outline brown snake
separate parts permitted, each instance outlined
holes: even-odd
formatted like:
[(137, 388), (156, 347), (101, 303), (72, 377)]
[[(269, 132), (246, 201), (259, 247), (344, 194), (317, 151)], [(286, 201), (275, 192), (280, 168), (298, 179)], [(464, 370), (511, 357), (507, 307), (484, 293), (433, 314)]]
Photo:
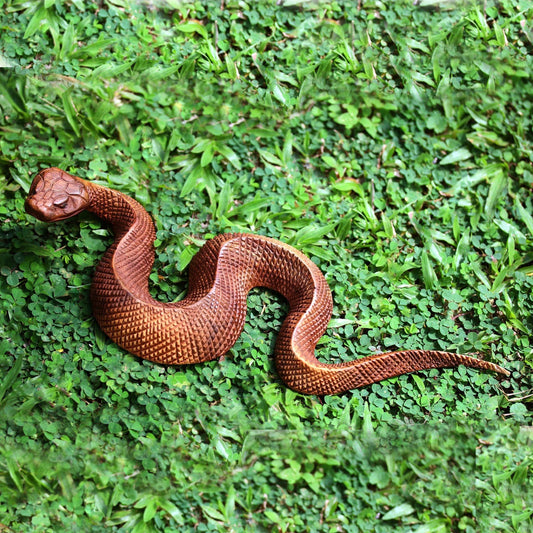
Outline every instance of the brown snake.
[(225, 354), (234, 344), (242, 331), (245, 322), (247, 294), (252, 287), (266, 287), (283, 295), (289, 302), (289, 312), (280, 330), (275, 349), (275, 362), (280, 377), (291, 389), (308, 394), (336, 394), (402, 374), (425, 369), (463, 365), (509, 375), (506, 370), (495, 364), (468, 356), (433, 350), (408, 350), (386, 353), (339, 364), (323, 364), (314, 355), (315, 345), (325, 331), (332, 313), (332, 296), (324, 276), (310, 259), (293, 247), (271, 238), (249, 234), (222, 234), (208, 241), (194, 257), (189, 268), (189, 288), (186, 298), (176, 303), (162, 303), (152, 298), (148, 288), (148, 279), (153, 264), (155, 231), (151, 218), (139, 203), (122, 193), (81, 179), (56, 168), (39, 171), (33, 182), (25, 205), (28, 212), (42, 221), (61, 221), (87, 209), (112, 225), (115, 239), (96, 268), (91, 294), (94, 315), (102, 329), (114, 342), (135, 355), (162, 364), (190, 364), (213, 360)]

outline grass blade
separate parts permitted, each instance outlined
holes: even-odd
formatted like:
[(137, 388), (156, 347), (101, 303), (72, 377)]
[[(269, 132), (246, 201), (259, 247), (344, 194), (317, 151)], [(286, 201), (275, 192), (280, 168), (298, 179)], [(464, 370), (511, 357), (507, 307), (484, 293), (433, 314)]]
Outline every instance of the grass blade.
[(496, 172), (492, 179), (489, 191), (485, 204), (485, 213), (488, 218), (492, 218), (497, 203), (500, 199), (507, 185), (507, 177), (504, 173), (502, 167), (499, 167), (499, 171)]
[[(15, 361), (15, 362), (0, 384), (0, 403), (4, 397), (9, 390), (13, 385), (15, 381), (21, 370), (23, 361), (23, 356), (24, 355), (20, 354)], [(8, 341), (3, 341), (2, 345), (7, 342)]]

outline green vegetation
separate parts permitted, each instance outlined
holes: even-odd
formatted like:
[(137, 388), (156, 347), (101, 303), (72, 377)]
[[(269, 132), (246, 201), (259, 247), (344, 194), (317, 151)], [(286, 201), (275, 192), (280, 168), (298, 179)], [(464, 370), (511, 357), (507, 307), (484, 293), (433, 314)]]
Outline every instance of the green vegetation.
[[(533, 530), (532, 442), (533, 218), (533, 9), (529, 0), (469, 2), (405, 1), (178, 1), (4, 0), (0, 16), (0, 371), (0, 531), (383, 532), (525, 532)], [(24, 214), (23, 201), (34, 173), (53, 165), (130, 193), (145, 205), (157, 220), (157, 259), (151, 279), (153, 294), (168, 302), (186, 291), (186, 265), (205, 239), (224, 231), (252, 231), (281, 239), (308, 253), (324, 272), (335, 295), (334, 319), (317, 352), (323, 361), (342, 361), (393, 348), (433, 348), (479, 353), (513, 372), (508, 379), (463, 368), (404, 376), (336, 397), (307, 397), (286, 389), (277, 377), (270, 354), (286, 305), (276, 294), (256, 290), (250, 295), (248, 322), (242, 337), (222, 361), (182, 368), (163, 368), (126, 354), (101, 334), (92, 318), (87, 294), (94, 264), (110, 242), (109, 231), (88, 214), (55, 226), (37, 222)]]

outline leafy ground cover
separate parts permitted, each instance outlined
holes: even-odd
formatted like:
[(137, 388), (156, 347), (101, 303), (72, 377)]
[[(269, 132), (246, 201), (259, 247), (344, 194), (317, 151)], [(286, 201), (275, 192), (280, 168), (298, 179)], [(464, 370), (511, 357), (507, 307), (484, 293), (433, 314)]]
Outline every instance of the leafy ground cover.
[[(429, 532), (530, 531), (532, 526), (531, 331), (533, 326), (532, 95), (533, 9), (529, 1), (443, 2), (204, 1), (114, 2), (4, 0), (0, 23), (0, 194), (0, 531), (135, 531)], [(318, 348), (322, 361), (340, 361), (398, 347), (478, 352), (513, 372), (508, 380), (462, 368), (400, 377), (337, 397), (306, 397), (286, 389), (277, 378), (270, 354), (286, 305), (277, 295), (256, 290), (250, 295), (248, 322), (242, 336), (223, 361), (183, 368), (163, 368), (125, 354), (100, 333), (91, 316), (88, 293), (93, 266), (110, 241), (109, 231), (88, 215), (71, 223), (47, 226), (26, 216), (23, 201), (35, 171), (53, 165), (122, 190), (144, 203), (156, 219), (158, 257), (151, 277), (153, 294), (167, 302), (181, 297), (186, 289), (185, 267), (206, 238), (225, 231), (252, 231), (282, 239), (309, 254), (325, 273), (335, 297), (334, 321)]]

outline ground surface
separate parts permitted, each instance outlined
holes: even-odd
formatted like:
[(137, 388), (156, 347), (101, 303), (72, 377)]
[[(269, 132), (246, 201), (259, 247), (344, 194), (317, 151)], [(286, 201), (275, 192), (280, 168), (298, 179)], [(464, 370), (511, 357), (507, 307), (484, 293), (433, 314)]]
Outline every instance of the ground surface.
[[(532, 531), (531, 332), (533, 326), (532, 91), (533, 11), (530, 1), (442, 2), (266, 2), (224, 1), (112, 2), (5, 0), (0, 19), (0, 367), (0, 531), (120, 531), (445, 532)], [(323, 361), (342, 361), (393, 348), (434, 348), (478, 353), (513, 372), (508, 380), (463, 368), (404, 376), (334, 398), (305, 397), (286, 389), (277, 378), (271, 357), (275, 336), (285, 312), (284, 302), (274, 294), (256, 290), (250, 295), (248, 322), (241, 338), (223, 361), (184, 368), (163, 368), (125, 354), (102, 335), (91, 316), (87, 294), (94, 265), (111, 240), (107, 229), (89, 215), (50, 227), (25, 215), (22, 203), (36, 170), (54, 165), (129, 193), (145, 204), (156, 220), (158, 257), (152, 276), (152, 294), (168, 302), (186, 291), (186, 266), (205, 238), (227, 231), (251, 231), (282, 239), (308, 253), (324, 272), (335, 295), (334, 319), (317, 352)]]

